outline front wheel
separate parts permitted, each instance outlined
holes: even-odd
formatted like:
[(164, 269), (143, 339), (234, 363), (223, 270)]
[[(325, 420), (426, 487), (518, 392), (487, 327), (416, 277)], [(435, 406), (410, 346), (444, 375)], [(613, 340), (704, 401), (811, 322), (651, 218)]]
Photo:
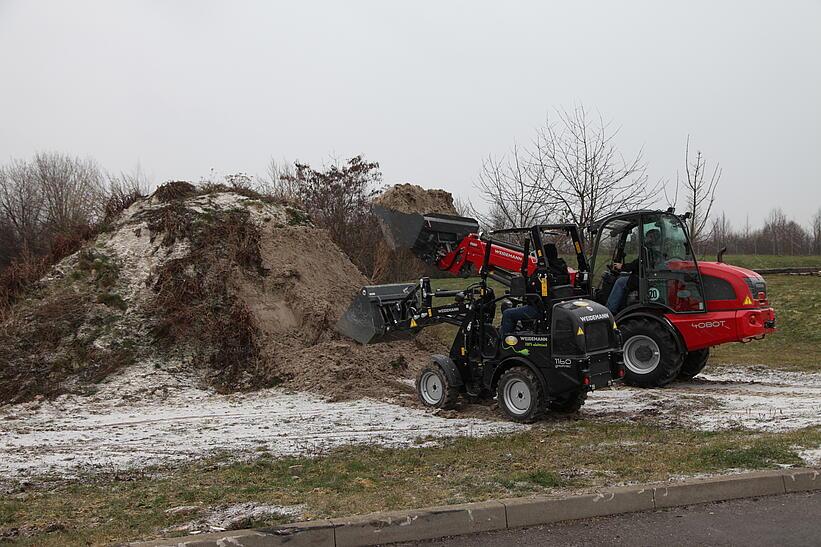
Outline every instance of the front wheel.
[(534, 373), (528, 367), (517, 366), (509, 369), (502, 374), (497, 387), (497, 397), (498, 403), (508, 417), (515, 421), (522, 423), (531, 423), (540, 418), (545, 408), (544, 393), (541, 383)]
[(676, 378), (681, 369), (684, 357), (678, 346), (674, 333), (664, 323), (649, 318), (640, 317), (624, 320), (621, 325), (621, 331), (624, 342), (623, 347), (623, 355), (625, 367), (625, 384), (641, 387), (661, 387), (667, 385)]
[(420, 401), (423, 405), (434, 408), (451, 409), (455, 406), (458, 396), (458, 391), (455, 387), (451, 386), (446, 375), (440, 366), (433, 364), (429, 364), (422, 369), (417, 376), (416, 383), (417, 394)]
[(705, 348), (703, 349), (689, 352), (684, 359), (684, 361), (678, 376), (681, 379), (690, 380), (703, 370), (707, 363), (709, 356), (709, 348)]

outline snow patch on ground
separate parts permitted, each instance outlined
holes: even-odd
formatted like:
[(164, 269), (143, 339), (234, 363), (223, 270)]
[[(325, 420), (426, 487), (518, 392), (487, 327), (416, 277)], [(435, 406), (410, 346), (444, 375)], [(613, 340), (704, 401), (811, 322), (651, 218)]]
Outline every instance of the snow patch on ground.
[[(110, 378), (91, 396), (66, 395), (53, 400), (0, 407), (0, 485), (43, 476), (74, 477), (91, 472), (118, 472), (191, 461), (219, 453), (238, 460), (265, 451), (273, 456), (318, 454), (338, 446), (354, 444), (396, 447), (425, 446), (447, 437), (507, 434), (526, 427), (508, 422), (465, 417), (445, 418), (428, 412), (370, 399), (332, 403), (316, 395), (272, 389), (225, 395), (199, 385), (195, 373), (181, 365), (145, 361)], [(580, 416), (600, 420), (651, 421), (707, 430), (738, 428), (766, 431), (780, 431), (821, 425), (821, 374), (782, 372), (752, 368), (731, 368), (709, 373), (687, 382), (676, 382), (664, 389), (614, 388), (592, 392)], [(809, 466), (821, 463), (821, 449), (811, 448), (800, 453)]]
[[(215, 532), (253, 527), (262, 521), (277, 518), (284, 518), (297, 521), (302, 519), (305, 511), (305, 505), (280, 506), (247, 502), (217, 508), (202, 516), (182, 525), (171, 528), (165, 532), (182, 532), (194, 534), (205, 532)], [(204, 508), (195, 506), (179, 507), (178, 515), (198, 512)]]
[(594, 416), (624, 418), (634, 421), (644, 416), (650, 416), (705, 430), (737, 428), (766, 431), (781, 431), (821, 425), (821, 374), (785, 372), (758, 367), (721, 369), (700, 375), (691, 381), (675, 382), (665, 388), (648, 390), (625, 386), (594, 392), (583, 409), (584, 413)]
[(226, 395), (197, 387), (194, 375), (176, 369), (166, 370), (144, 363), (112, 378), (90, 397), (67, 395), (51, 401), (41, 401), (0, 408), (0, 483), (47, 475), (74, 477), (86, 472), (117, 472), (193, 460), (220, 453), (239, 458), (264, 451), (274, 456), (316, 454), (342, 445), (357, 444), (397, 447), (418, 445), (426, 437), (481, 436), (519, 431), (522, 425), (469, 418), (445, 419), (424, 411), (373, 400), (331, 403), (316, 395), (271, 389)]
[(800, 450), (798, 453), (799, 457), (804, 461), (807, 466), (814, 467), (821, 465), (821, 448), (810, 449)]

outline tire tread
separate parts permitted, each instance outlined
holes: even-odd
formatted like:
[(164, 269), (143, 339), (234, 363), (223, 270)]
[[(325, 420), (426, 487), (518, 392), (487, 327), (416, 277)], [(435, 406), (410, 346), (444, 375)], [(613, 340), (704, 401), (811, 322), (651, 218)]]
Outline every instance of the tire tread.
[[(499, 406), (511, 420), (521, 423), (532, 423), (540, 419), (544, 415), (546, 408), (544, 391), (540, 381), (532, 370), (525, 366), (513, 366), (502, 373), (497, 386), (497, 397)], [(503, 402), (503, 387), (511, 377), (519, 376), (527, 381), (531, 387), (534, 402), (533, 409), (527, 414), (523, 416), (519, 416), (511, 413), (507, 410)]]
[[(459, 393), (458, 389), (450, 384), (447, 376), (440, 366), (435, 363), (430, 363), (422, 368), (417, 375), (415, 383), (416, 391), (418, 400), (426, 407), (433, 408), (439, 408), (445, 410), (453, 409), (456, 405), (458, 399)], [(441, 401), (438, 405), (431, 405), (426, 402), (422, 396), (420, 388), (421, 377), (428, 371), (435, 372), (442, 382), (444, 395)]]
[(630, 333), (644, 334), (654, 339), (658, 345), (661, 353), (661, 359), (657, 368), (649, 374), (638, 376), (626, 368), (624, 382), (629, 385), (639, 387), (662, 387), (667, 385), (677, 378), (685, 358), (679, 350), (675, 338), (676, 334), (670, 331), (670, 328), (660, 321), (642, 317), (634, 317), (622, 320), (621, 329), (625, 343), (630, 337)]

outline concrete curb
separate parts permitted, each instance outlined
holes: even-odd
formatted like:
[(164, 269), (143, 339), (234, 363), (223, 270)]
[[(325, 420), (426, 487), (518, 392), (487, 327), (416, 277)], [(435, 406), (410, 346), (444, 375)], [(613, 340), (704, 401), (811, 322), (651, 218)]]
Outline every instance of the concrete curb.
[(541, 497), (520, 498), (400, 511), (377, 513), (354, 517), (296, 523), (267, 529), (243, 530), (165, 539), (131, 544), (135, 546), (221, 547), (225, 546), (264, 547), (282, 545), (294, 547), (342, 547), (363, 546), (406, 541), (412, 541), (545, 524), (562, 521), (643, 511), (741, 498), (821, 490), (821, 472), (816, 469), (790, 469), (779, 471), (756, 472), (692, 480), (676, 484), (660, 486), (643, 486), (603, 489), (596, 493), (559, 498)]

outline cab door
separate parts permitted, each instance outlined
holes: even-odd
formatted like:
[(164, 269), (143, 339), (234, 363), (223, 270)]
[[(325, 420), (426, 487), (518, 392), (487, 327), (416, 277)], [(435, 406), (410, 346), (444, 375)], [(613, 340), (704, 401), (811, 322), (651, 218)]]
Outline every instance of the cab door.
[(643, 304), (665, 307), (676, 313), (697, 312), (705, 312), (704, 291), (696, 260), (692, 250), (686, 228), (678, 217), (670, 213), (642, 214), (640, 236), (641, 245), (640, 260), (640, 297)]

